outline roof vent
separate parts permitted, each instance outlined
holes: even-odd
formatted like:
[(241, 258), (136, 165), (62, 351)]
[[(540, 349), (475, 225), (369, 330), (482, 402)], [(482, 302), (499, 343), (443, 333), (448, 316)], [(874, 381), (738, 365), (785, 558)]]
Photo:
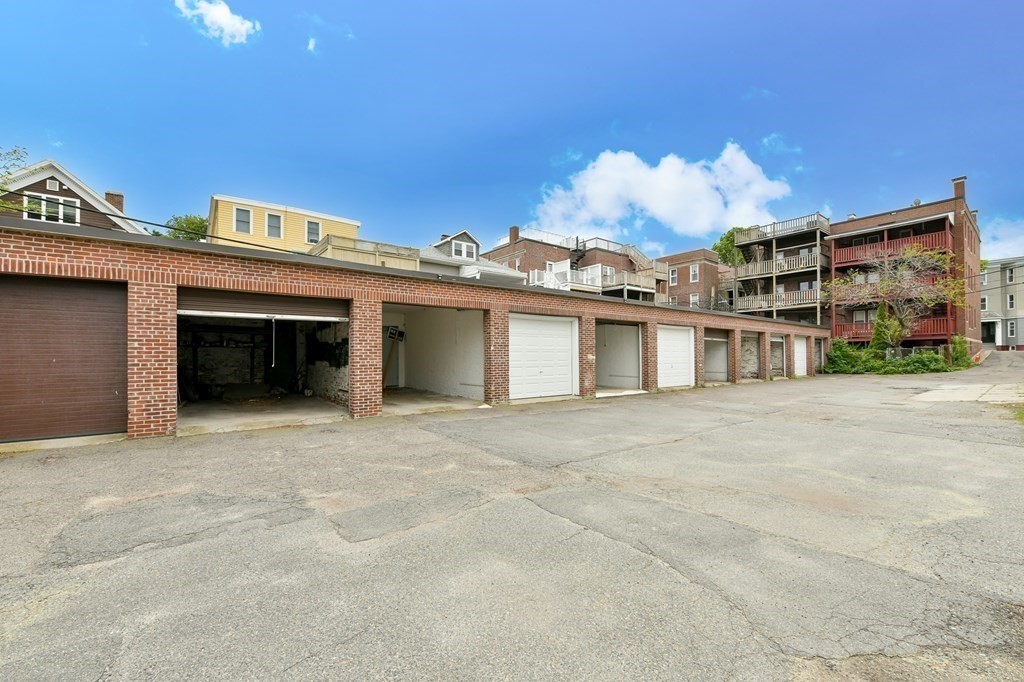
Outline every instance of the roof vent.
[(853, 220), (857, 218), (857, 215), (854, 213), (849, 213), (847, 217), (848, 220)]

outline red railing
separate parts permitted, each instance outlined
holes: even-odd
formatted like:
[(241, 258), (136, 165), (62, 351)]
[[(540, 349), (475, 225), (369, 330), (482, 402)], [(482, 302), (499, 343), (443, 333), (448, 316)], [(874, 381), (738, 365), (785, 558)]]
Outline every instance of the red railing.
[(928, 250), (937, 249), (952, 250), (952, 234), (947, 231), (937, 232), (890, 240), (886, 243), (881, 242), (847, 247), (838, 247), (833, 250), (833, 261), (836, 266), (859, 263), (875, 259), (887, 255), (895, 255), (912, 246), (917, 246)]
[[(952, 319), (947, 317), (927, 318), (918, 321), (912, 334), (906, 338), (910, 339), (944, 337), (949, 336), (952, 325)], [(869, 341), (873, 333), (874, 323), (835, 323), (832, 335), (837, 338), (841, 338), (852, 341)]]

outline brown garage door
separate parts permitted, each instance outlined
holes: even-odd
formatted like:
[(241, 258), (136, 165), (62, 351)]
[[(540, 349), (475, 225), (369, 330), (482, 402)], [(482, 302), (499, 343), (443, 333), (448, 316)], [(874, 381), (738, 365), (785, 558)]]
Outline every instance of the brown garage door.
[(127, 431), (127, 296), (125, 284), (0, 275), (0, 441), (48, 438), (122, 432)]

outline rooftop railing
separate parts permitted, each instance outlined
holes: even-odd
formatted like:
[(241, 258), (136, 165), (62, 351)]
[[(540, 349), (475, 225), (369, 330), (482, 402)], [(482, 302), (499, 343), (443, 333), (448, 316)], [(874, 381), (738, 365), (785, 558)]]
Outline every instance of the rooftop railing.
[(772, 239), (808, 231), (820, 230), (825, 234), (829, 234), (830, 228), (829, 219), (819, 213), (809, 215), (777, 222), (762, 226), (755, 226), (735, 231), (735, 245), (739, 245), (766, 239)]

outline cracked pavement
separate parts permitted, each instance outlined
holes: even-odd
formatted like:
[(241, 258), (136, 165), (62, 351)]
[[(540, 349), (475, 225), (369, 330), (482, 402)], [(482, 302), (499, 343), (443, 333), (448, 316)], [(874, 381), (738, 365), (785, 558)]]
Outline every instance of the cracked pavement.
[(0, 457), (0, 673), (3, 679), (119, 680), (144, 678), (433, 679), (1024, 679), (1024, 428), (999, 404), (916, 399), (939, 388), (1024, 382), (1024, 358), (997, 352), (980, 368), (953, 374), (899, 377), (834, 377), (732, 386), (596, 401), (570, 401), (249, 432), (109, 444)]

